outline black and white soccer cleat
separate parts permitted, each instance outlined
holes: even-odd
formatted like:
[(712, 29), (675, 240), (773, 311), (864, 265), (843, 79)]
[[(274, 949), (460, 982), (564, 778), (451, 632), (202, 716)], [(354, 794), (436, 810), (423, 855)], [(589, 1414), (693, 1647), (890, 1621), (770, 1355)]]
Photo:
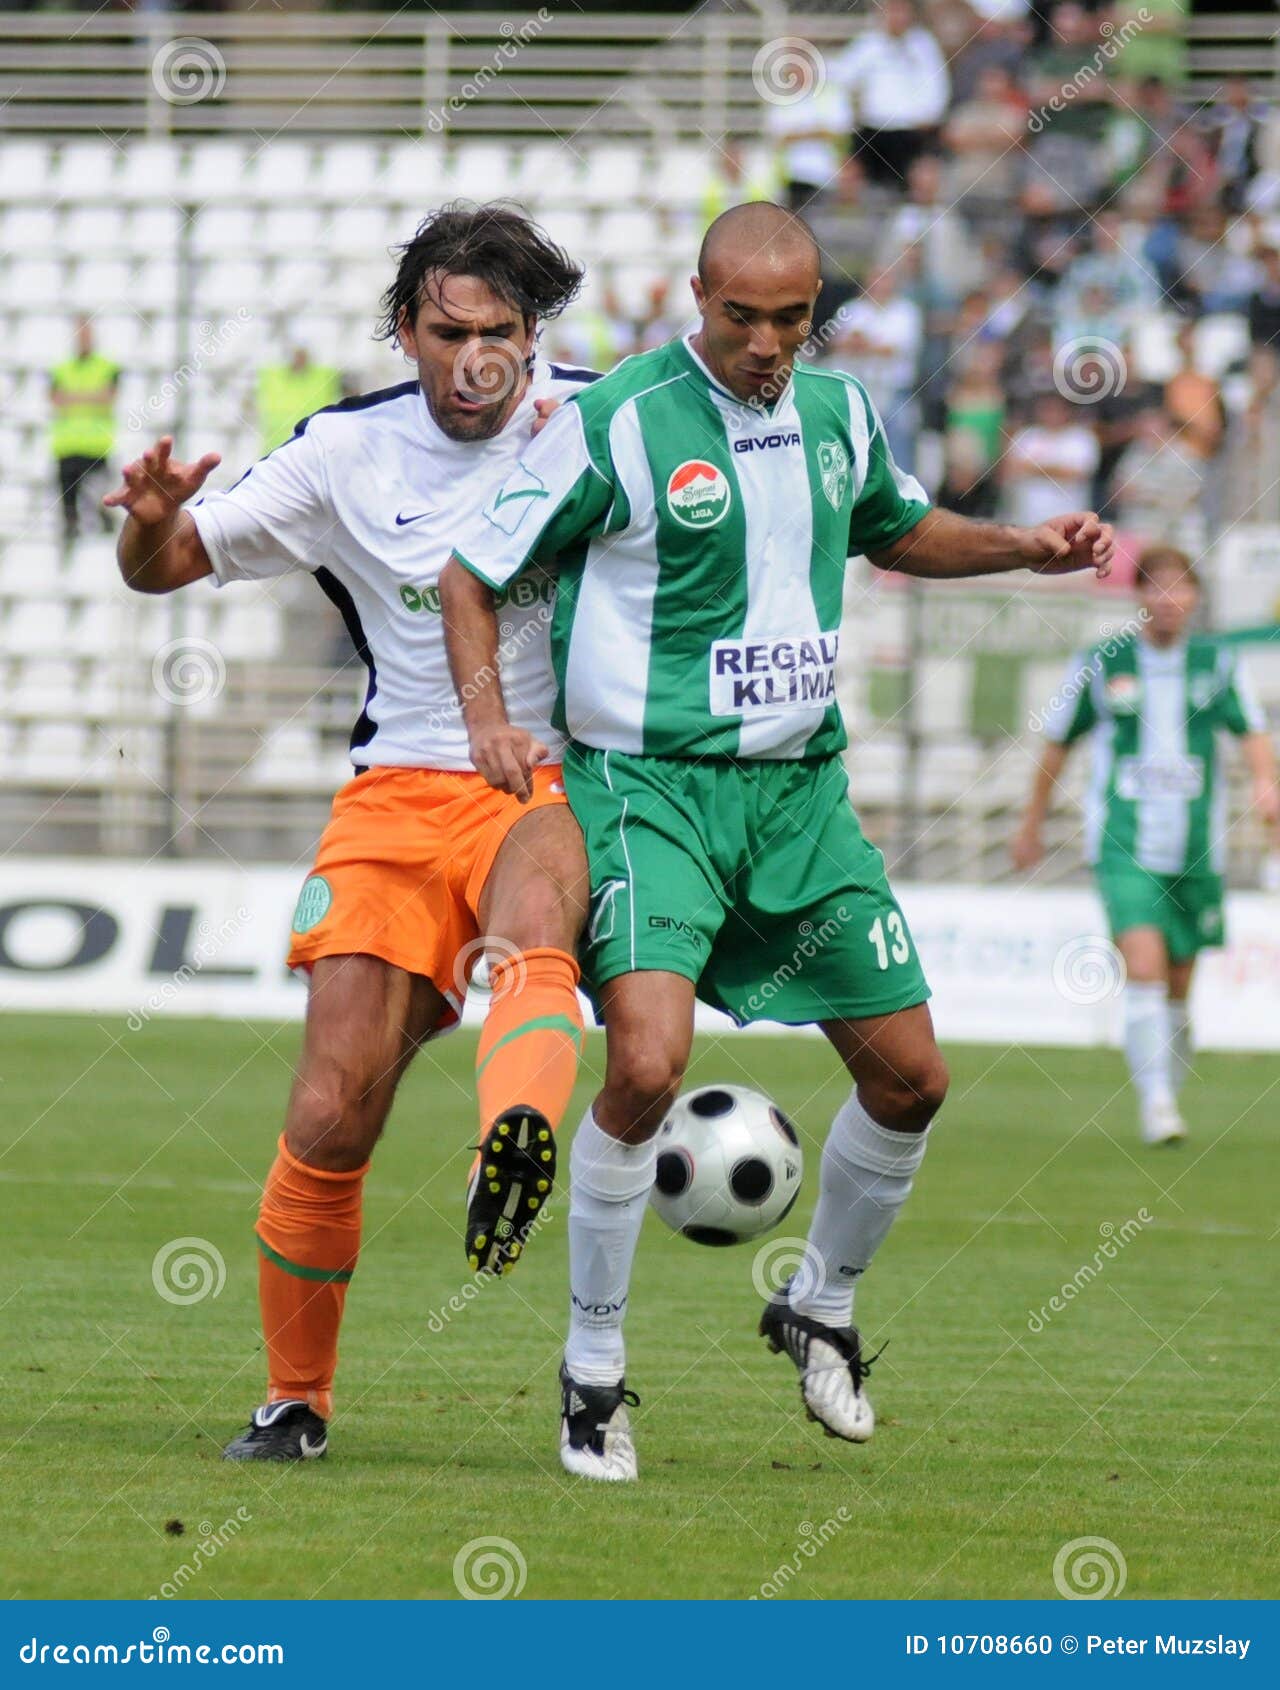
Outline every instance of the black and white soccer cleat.
[(299, 1400), (281, 1400), (262, 1405), (255, 1410), (248, 1428), (231, 1441), (222, 1452), (225, 1460), (299, 1461), (317, 1459), (325, 1455), (327, 1447), (327, 1426), (325, 1420), (314, 1411), (307, 1402)]
[(633, 1481), (639, 1476), (627, 1409), (639, 1405), (637, 1394), (626, 1390), (624, 1379), (612, 1385), (593, 1385), (575, 1381), (562, 1363), (560, 1374), (562, 1405), (560, 1456), (563, 1467), (572, 1474), (606, 1482)]
[(482, 1141), (468, 1192), (465, 1244), (470, 1269), (499, 1274), (510, 1273), (521, 1253), (530, 1230), (553, 1188), (556, 1168), (555, 1134), (545, 1116), (530, 1107), (516, 1106), (499, 1116)]
[(835, 1328), (793, 1311), (785, 1286), (767, 1302), (758, 1327), (773, 1353), (786, 1352), (800, 1374), (800, 1389), (808, 1418), (821, 1424), (829, 1435), (859, 1443), (869, 1440), (876, 1426), (873, 1408), (862, 1387), (873, 1358), (863, 1359), (860, 1336), (855, 1326)]

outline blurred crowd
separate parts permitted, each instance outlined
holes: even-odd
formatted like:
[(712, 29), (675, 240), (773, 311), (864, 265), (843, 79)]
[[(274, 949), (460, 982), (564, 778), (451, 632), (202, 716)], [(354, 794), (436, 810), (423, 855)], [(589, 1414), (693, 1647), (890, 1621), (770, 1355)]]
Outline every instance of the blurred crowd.
[[(872, 0), (870, 25), (835, 55), (798, 38), (776, 42), (755, 75), (773, 158), (760, 168), (733, 142), (723, 148), (703, 219), (744, 198), (784, 197), (812, 223), (826, 258), (814, 356), (861, 376), (878, 402), (896, 457), (954, 509), (1026, 522), (1077, 503), (1105, 510), (1132, 543), (1172, 542), (1200, 553), (1221, 519), (1224, 442), (1254, 436), (1276, 390), (1280, 335), (1280, 118), (1239, 78), (1188, 99), (1184, 0), (1122, 0), (1092, 7), (1075, 0)], [(574, 348), (592, 362), (640, 349), (673, 331), (666, 286), (656, 283), (648, 314), (598, 313), (594, 345)]]

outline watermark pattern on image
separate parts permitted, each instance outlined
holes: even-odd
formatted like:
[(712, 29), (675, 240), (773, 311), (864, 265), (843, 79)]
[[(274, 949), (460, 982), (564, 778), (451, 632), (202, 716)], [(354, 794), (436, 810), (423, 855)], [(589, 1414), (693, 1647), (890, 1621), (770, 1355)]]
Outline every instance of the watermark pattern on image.
[(482, 336), (477, 347), (465, 342), (455, 357), (452, 370), (454, 388), (474, 402), (486, 405), (498, 404), (510, 398), (524, 382), (527, 374), (526, 360), (511, 342), (500, 336)]
[(479, 990), (491, 991), (494, 972), (501, 967), (506, 969), (505, 985), (509, 996), (519, 995), (527, 982), (527, 965), (520, 947), (501, 936), (482, 934), (462, 947), (455, 956), (453, 983), (459, 1001), (465, 998), (469, 986)]
[(1122, 349), (1114, 342), (1100, 336), (1088, 335), (1075, 338), (1058, 348), (1054, 356), (1052, 373), (1055, 388), (1062, 397), (1075, 404), (1095, 404), (1121, 393), (1127, 382), (1127, 363)]
[(253, 321), (253, 313), (244, 306), (218, 324), (203, 322), (198, 327), (192, 355), (162, 383), (159, 388), (131, 410), (126, 420), (126, 426), (133, 433), (155, 428), (160, 417), (172, 404), (182, 390), (215, 358), (230, 346), (242, 330)]
[(789, 1583), (803, 1572), (806, 1565), (852, 1521), (852, 1514), (843, 1503), (836, 1509), (835, 1514), (815, 1526), (810, 1520), (800, 1522), (796, 1544), (792, 1556), (776, 1568), (749, 1600), (769, 1600), (781, 1595)]
[(430, 109), (426, 114), (425, 127), (430, 133), (438, 135), (449, 126), (450, 119), (482, 94), (487, 87), (503, 73), (518, 55), (520, 48), (535, 39), (552, 20), (553, 14), (545, 7), (540, 7), (535, 15), (519, 26), (506, 19), (498, 27), (503, 40), (490, 57), (457, 91), (446, 100), (440, 110)]
[(1105, 659), (1114, 655), (1122, 643), (1136, 635), (1150, 616), (1145, 607), (1117, 627), (1105, 622), (1098, 629), (1098, 642), (1091, 650), (1086, 660), (1079, 664), (1050, 697), (1042, 710), (1033, 711), (1027, 720), (1028, 730), (1040, 734), (1052, 720), (1074, 705), (1103, 672)]
[[(554, 593), (540, 602), (533, 614), (519, 626), (508, 617), (501, 617), (499, 624), (500, 641), (497, 653), (498, 666), (486, 665), (463, 687), (453, 703), (443, 709), (438, 707), (426, 713), (425, 722), (428, 732), (435, 733), (456, 724), (465, 706), (481, 696), (488, 687), (499, 681), (502, 664), (511, 662), (527, 647), (544, 634), (554, 615)], [(496, 605), (499, 610), (517, 600), (516, 589), (523, 585), (518, 581), (497, 596)], [(435, 610), (439, 610), (439, 597), (435, 592)], [(429, 608), (423, 594), (423, 608)]]
[(1061, 85), (1059, 91), (1040, 107), (1029, 114), (1026, 125), (1033, 136), (1042, 133), (1052, 116), (1060, 115), (1077, 97), (1081, 92), (1106, 72), (1108, 64), (1120, 54), (1125, 46), (1153, 21), (1151, 13), (1145, 6), (1118, 28), (1109, 20), (1102, 21), (1099, 32), (1102, 38), (1091, 59), (1077, 70), (1071, 80)]
[(519, 1547), (510, 1540), (499, 1536), (486, 1536), (471, 1540), (459, 1549), (453, 1562), (453, 1577), (458, 1592), (465, 1599), (499, 1600), (518, 1597), (524, 1589), (527, 1577), (527, 1563)]
[(1044, 1331), (1055, 1316), (1062, 1313), (1117, 1257), (1123, 1248), (1155, 1220), (1146, 1207), (1140, 1207), (1135, 1216), (1127, 1219), (1118, 1227), (1109, 1220), (1100, 1223), (1099, 1232), (1103, 1241), (1094, 1252), (1091, 1259), (1081, 1264), (1071, 1278), (1064, 1282), (1040, 1309), (1028, 1311), (1027, 1328), (1033, 1335)]
[(153, 1286), (161, 1299), (178, 1306), (188, 1306), (220, 1295), (226, 1281), (226, 1263), (220, 1251), (208, 1240), (196, 1237), (173, 1239), (160, 1247), (153, 1259), (151, 1273)]
[(215, 700), (224, 689), (227, 677), (226, 662), (218, 648), (210, 641), (196, 637), (182, 637), (168, 642), (156, 651), (152, 666), (152, 684), (158, 695), (168, 703), (183, 707), (197, 706)]
[(825, 1262), (803, 1238), (771, 1238), (753, 1256), (751, 1275), (753, 1287), (761, 1300), (768, 1301), (790, 1283), (794, 1297), (804, 1298), (820, 1292), (826, 1284)]
[(156, 1014), (167, 1008), (185, 986), (200, 973), (202, 969), (218, 955), (232, 937), (244, 930), (251, 918), (251, 911), (245, 906), (241, 906), (215, 928), (209, 921), (200, 921), (191, 960), (182, 964), (173, 974), (152, 992), (143, 1004), (129, 1014), (126, 1024), (130, 1031), (137, 1032)]
[[(174, 1600), (182, 1591), (225, 1546), (235, 1538), (252, 1517), (248, 1509), (243, 1504), (217, 1528), (208, 1520), (202, 1520), (197, 1529), (199, 1538), (188, 1561), (183, 1562), (157, 1590), (149, 1595), (148, 1600)], [(173, 1526), (181, 1530), (180, 1522), (172, 1522)]]
[[(502, 1282), (502, 1276), (487, 1270), (477, 1270), (444, 1304), (431, 1312), (426, 1321), (426, 1330), (434, 1336), (439, 1336), (453, 1319), (464, 1312), (491, 1287)], [(522, 1250), (526, 1248), (554, 1216), (552, 1211), (545, 1209), (538, 1213), (524, 1235)]]
[(747, 1000), (747, 1007), (756, 1015), (766, 1014), (769, 1006), (783, 988), (802, 972), (804, 964), (817, 956), (822, 949), (842, 932), (851, 918), (850, 913), (843, 904), (816, 926), (806, 918), (797, 925), (798, 940), (790, 958), (779, 965), (768, 978), (752, 991)]
[(820, 93), (826, 82), (826, 67), (822, 54), (810, 43), (798, 37), (781, 37), (765, 43), (756, 54), (752, 66), (752, 81), (757, 95), (769, 104), (786, 106)]
[(1103, 1537), (1085, 1536), (1070, 1541), (1061, 1546), (1054, 1559), (1052, 1573), (1054, 1585), (1062, 1597), (1069, 1600), (1098, 1600), (1121, 1595), (1127, 1580), (1127, 1564), (1123, 1553), (1115, 1543)]
[(225, 85), (227, 73), (226, 62), (216, 45), (202, 38), (181, 37), (168, 41), (156, 53), (151, 64), (151, 79), (157, 94), (167, 103), (174, 105), (191, 105), (220, 95)]
[(1079, 1006), (1095, 1006), (1118, 996), (1126, 984), (1127, 968), (1121, 952), (1108, 938), (1100, 935), (1083, 935), (1070, 940), (1057, 951), (1052, 964), (1053, 986), (1064, 999)]

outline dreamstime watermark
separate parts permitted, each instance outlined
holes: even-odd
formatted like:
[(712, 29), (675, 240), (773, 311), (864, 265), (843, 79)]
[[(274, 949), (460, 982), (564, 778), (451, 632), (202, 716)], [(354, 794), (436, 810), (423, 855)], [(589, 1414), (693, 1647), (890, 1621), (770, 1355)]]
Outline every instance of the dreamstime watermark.
[(161, 1246), (153, 1258), (151, 1272), (154, 1289), (163, 1300), (177, 1306), (188, 1306), (220, 1295), (226, 1280), (226, 1262), (216, 1246), (206, 1239), (185, 1237), (172, 1240)]
[[(426, 712), (424, 720), (427, 731), (431, 734), (456, 725), (461, 711), (493, 685), (499, 683), (502, 664), (513, 660), (528, 646), (544, 634), (554, 614), (554, 598), (540, 602), (531, 616), (518, 626), (509, 619), (503, 619), (499, 625), (500, 642), (498, 648), (496, 665), (486, 665), (461, 689), (453, 706)], [(499, 603), (509, 602), (514, 588), (499, 596)], [(440, 603), (436, 593), (436, 607)]]
[(1114, 655), (1124, 641), (1136, 635), (1149, 617), (1149, 612), (1144, 608), (1117, 627), (1104, 622), (1099, 629), (1099, 641), (1090, 651), (1087, 658), (1070, 674), (1050, 697), (1043, 710), (1033, 711), (1026, 723), (1030, 732), (1041, 733), (1053, 718), (1075, 703), (1104, 671), (1104, 660)]
[(507, 996), (518, 996), (527, 982), (527, 963), (521, 947), (498, 935), (483, 934), (461, 947), (455, 958), (453, 984), (459, 1003), (466, 997), (469, 987), (474, 985), (477, 989), (493, 991), (493, 974), (500, 969), (507, 971), (505, 977), (500, 983)]
[(499, 1600), (520, 1596), (527, 1580), (527, 1563), (520, 1548), (509, 1539), (497, 1536), (487, 1536), (471, 1540), (459, 1549), (453, 1562), (453, 1577), (458, 1592), (465, 1599)]
[(243, 306), (216, 326), (211, 322), (200, 323), (191, 356), (161, 384), (159, 388), (131, 411), (126, 420), (127, 428), (135, 433), (155, 426), (158, 417), (209, 362), (228, 347), (244, 327), (253, 321), (253, 313)]
[(779, 965), (767, 979), (748, 996), (747, 1006), (755, 1015), (763, 1015), (782, 989), (798, 976), (806, 962), (816, 957), (825, 945), (839, 935), (852, 916), (842, 903), (833, 915), (826, 917), (818, 927), (805, 918), (798, 925), (798, 942), (789, 959)]
[(1098, 1600), (1121, 1595), (1127, 1580), (1127, 1562), (1122, 1552), (1114, 1542), (1103, 1537), (1085, 1536), (1067, 1542), (1058, 1551), (1054, 1559), (1052, 1573), (1054, 1585), (1062, 1597), (1069, 1600)]
[(197, 37), (178, 37), (164, 44), (154, 55), (151, 66), (151, 79), (156, 92), (167, 104), (189, 105), (220, 96), (226, 83), (227, 69), (223, 55), (213, 43)]
[(766, 380), (758, 391), (745, 400), (738, 400), (736, 408), (726, 407), (725, 415), (731, 424), (740, 427), (769, 414), (770, 409), (781, 395), (790, 379), (795, 362), (812, 363), (843, 333), (851, 312), (852, 301), (839, 307), (816, 331), (807, 324), (805, 338), (797, 349), (792, 364), (788, 365)]
[(158, 1589), (149, 1595), (148, 1600), (175, 1599), (186, 1585), (227, 1545), (252, 1518), (250, 1511), (242, 1505), (217, 1528), (208, 1520), (202, 1520), (197, 1529), (199, 1537), (189, 1561), (182, 1563)]
[(794, 1296), (802, 1298), (819, 1293), (826, 1284), (825, 1260), (804, 1239), (791, 1237), (769, 1239), (753, 1256), (751, 1272), (752, 1284), (758, 1296), (764, 1301), (768, 1301), (789, 1285)]
[(852, 1515), (846, 1505), (840, 1505), (832, 1516), (815, 1526), (811, 1521), (805, 1520), (800, 1523), (796, 1545), (791, 1557), (777, 1567), (749, 1600), (772, 1599), (780, 1595), (788, 1584), (803, 1571), (806, 1563), (811, 1560), (852, 1521)]
[(224, 688), (227, 676), (226, 662), (216, 645), (202, 638), (185, 636), (167, 642), (155, 652), (152, 667), (152, 684), (158, 695), (168, 703), (182, 707), (198, 706), (216, 699)]
[(780, 37), (765, 43), (756, 54), (752, 66), (751, 76), (756, 93), (768, 104), (787, 106), (822, 92), (827, 78), (825, 62), (821, 53), (810, 42), (798, 37)]
[(553, 14), (545, 7), (540, 7), (536, 15), (518, 26), (505, 19), (498, 28), (504, 38), (486, 63), (453, 95), (445, 100), (442, 111), (428, 110), (424, 127), (433, 134), (440, 134), (447, 128), (451, 117), (461, 111), (484, 91), (518, 56), (520, 48), (536, 38), (553, 19)]
[(1048, 1301), (1037, 1310), (1028, 1310), (1027, 1329), (1034, 1334), (1039, 1334), (1083, 1292), (1145, 1227), (1153, 1223), (1154, 1218), (1146, 1208), (1138, 1208), (1137, 1215), (1126, 1220), (1118, 1227), (1108, 1220), (1100, 1223), (1099, 1232), (1103, 1240), (1089, 1261), (1082, 1264)]
[[(487, 1288), (497, 1283), (504, 1276), (479, 1268), (444, 1304), (431, 1312), (426, 1323), (427, 1331), (438, 1337), (454, 1318), (466, 1312), (476, 1300), (486, 1293)], [(551, 1211), (544, 1210), (538, 1213), (526, 1232), (520, 1249), (525, 1249), (554, 1216)]]
[(251, 911), (245, 906), (239, 906), (234, 913), (215, 928), (209, 921), (198, 923), (196, 941), (191, 960), (184, 963), (149, 995), (143, 1004), (129, 1014), (126, 1024), (130, 1031), (137, 1032), (156, 1014), (164, 1010), (187, 984), (198, 975), (207, 964), (217, 956), (230, 939), (243, 930), (251, 918)]
[(1117, 997), (1127, 982), (1127, 968), (1123, 955), (1110, 939), (1101, 935), (1082, 935), (1067, 941), (1056, 953), (1052, 966), (1053, 986), (1064, 999), (1079, 1006), (1091, 1007)]
[(1054, 386), (1062, 397), (1075, 404), (1094, 404), (1122, 393), (1127, 381), (1127, 363), (1123, 350), (1114, 342), (1096, 335), (1084, 335), (1067, 342), (1055, 352), (1052, 370)]
[(1105, 75), (1108, 64), (1118, 56), (1126, 45), (1153, 21), (1153, 14), (1143, 5), (1133, 18), (1127, 20), (1118, 28), (1108, 20), (1100, 25), (1102, 40), (1089, 61), (1077, 70), (1071, 80), (1061, 85), (1059, 92), (1028, 116), (1027, 127), (1034, 136), (1043, 133), (1051, 115), (1059, 115), (1076, 99), (1079, 94), (1100, 76)]

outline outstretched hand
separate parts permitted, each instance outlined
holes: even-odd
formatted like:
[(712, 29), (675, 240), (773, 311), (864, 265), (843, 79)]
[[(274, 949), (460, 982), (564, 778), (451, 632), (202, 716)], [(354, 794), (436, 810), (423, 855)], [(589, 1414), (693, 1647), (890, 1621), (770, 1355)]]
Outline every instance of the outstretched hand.
[(1115, 538), (1112, 524), (1101, 521), (1094, 512), (1075, 512), (1052, 518), (1028, 532), (1028, 566), (1037, 573), (1054, 575), (1093, 569), (1100, 579), (1110, 574), (1115, 552)]
[(106, 508), (123, 508), (144, 527), (154, 526), (167, 520), (200, 490), (208, 476), (221, 461), (219, 453), (208, 452), (193, 464), (180, 463), (172, 459), (173, 437), (164, 436), (138, 459), (124, 466), (121, 486), (105, 496), (102, 502)]

